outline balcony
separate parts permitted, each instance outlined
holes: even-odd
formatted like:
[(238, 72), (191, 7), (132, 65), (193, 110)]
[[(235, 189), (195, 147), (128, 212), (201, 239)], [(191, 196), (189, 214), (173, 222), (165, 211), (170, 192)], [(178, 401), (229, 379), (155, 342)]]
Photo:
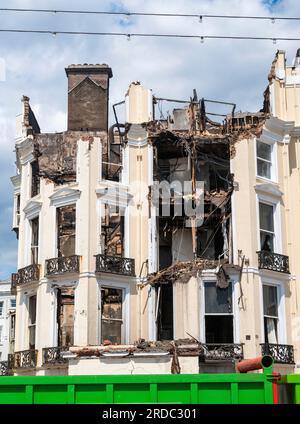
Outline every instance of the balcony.
[(49, 347), (47, 348), (43, 348), (43, 365), (54, 365), (67, 363), (66, 359), (62, 357), (61, 353), (69, 350), (68, 349), (67, 347)]
[(98, 254), (96, 257), (96, 272), (114, 273), (117, 274), (129, 276), (135, 276), (135, 263), (134, 259), (115, 256), (110, 256), (102, 254)]
[(59, 257), (46, 260), (45, 263), (46, 275), (54, 275), (68, 273), (78, 273), (80, 268), (80, 256), (76, 255), (71, 255), (73, 256), (65, 257)]
[(19, 269), (17, 274), (12, 274), (12, 288), (14, 288), (18, 285), (21, 285), (33, 282), (38, 281), (40, 276), (40, 266), (37, 264), (32, 264), (23, 268)]
[(201, 344), (202, 352), (200, 355), (200, 361), (205, 361), (209, 360), (216, 361), (232, 361), (239, 360), (243, 359), (243, 344), (226, 344), (204, 343), (206, 344)]
[(0, 376), (6, 376), (10, 374), (9, 372), (8, 361), (0, 361)]
[(258, 268), (261, 269), (265, 269), (279, 272), (284, 273), (289, 273), (289, 257), (284, 255), (267, 251), (259, 251), (257, 252), (258, 256)]
[(274, 363), (287, 364), (294, 364), (294, 347), (291, 345), (273, 344), (263, 343), (265, 344), (261, 344), (261, 347), (262, 355), (269, 355), (273, 358), (274, 362)]
[(13, 354), (9, 355), (8, 365), (10, 369), (23, 368), (35, 368), (37, 363), (37, 355), (38, 351), (36, 350), (26, 350), (24, 351), (20, 351)]

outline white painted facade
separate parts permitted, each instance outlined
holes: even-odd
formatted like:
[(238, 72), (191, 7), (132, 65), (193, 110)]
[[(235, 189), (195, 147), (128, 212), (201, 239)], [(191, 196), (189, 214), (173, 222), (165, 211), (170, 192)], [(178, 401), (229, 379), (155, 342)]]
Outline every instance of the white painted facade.
[(0, 283), (0, 361), (7, 361), (9, 353), (13, 353), (11, 349), (14, 338), (13, 330), (12, 325), (12, 317), (15, 313), (16, 307), (16, 297), (11, 294), (11, 284), (10, 280), (2, 280)]

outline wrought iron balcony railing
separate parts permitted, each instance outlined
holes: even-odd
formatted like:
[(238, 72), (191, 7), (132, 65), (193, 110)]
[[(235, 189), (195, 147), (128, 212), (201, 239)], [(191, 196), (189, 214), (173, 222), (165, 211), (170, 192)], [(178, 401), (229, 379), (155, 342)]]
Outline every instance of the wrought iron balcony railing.
[(9, 370), (8, 361), (0, 361), (0, 376), (5, 376), (9, 375)]
[(224, 344), (206, 343), (201, 345), (203, 350), (201, 355), (200, 353), (200, 360), (204, 361), (209, 360), (225, 360), (230, 361), (243, 359), (243, 344)]
[(10, 369), (23, 368), (35, 368), (37, 363), (37, 355), (38, 351), (36, 350), (25, 350), (23, 351), (16, 352), (14, 353), (9, 355), (8, 364), (8, 365)]
[(52, 258), (45, 261), (46, 275), (50, 275), (66, 273), (77, 273), (79, 272), (80, 264), (80, 256), (76, 255), (71, 255), (73, 256)]
[(264, 269), (285, 273), (289, 273), (289, 257), (284, 255), (267, 251), (259, 251), (257, 252), (258, 256), (258, 268), (260, 269)]
[(40, 274), (40, 266), (37, 264), (32, 264), (30, 265), (25, 267), (18, 270), (17, 277), (15, 276), (13, 277), (16, 285), (21, 285), (39, 280)]
[(134, 259), (114, 256), (110, 256), (102, 254), (98, 254), (96, 257), (96, 272), (101, 272), (112, 273), (130, 276), (135, 276), (135, 263)]
[(263, 343), (265, 344), (261, 344), (261, 347), (262, 355), (270, 355), (273, 359), (275, 363), (288, 364), (294, 364), (294, 347), (291, 345), (273, 344)]
[(61, 353), (67, 351), (68, 351), (68, 347), (49, 347), (47, 348), (43, 348), (43, 365), (56, 364), (62, 364), (67, 362), (67, 360), (66, 359), (62, 357)]

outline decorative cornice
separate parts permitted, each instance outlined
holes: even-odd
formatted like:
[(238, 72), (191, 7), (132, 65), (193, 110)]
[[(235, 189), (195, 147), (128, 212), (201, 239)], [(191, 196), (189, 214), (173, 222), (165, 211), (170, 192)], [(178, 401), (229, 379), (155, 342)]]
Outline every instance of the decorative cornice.
[(266, 136), (267, 137), (271, 138), (275, 141), (283, 143), (284, 142), (283, 137), (287, 134), (288, 134), (293, 130), (294, 126), (294, 121), (285, 121), (273, 116), (270, 117), (270, 118), (266, 120), (262, 134), (262, 137)]
[(21, 174), (16, 174), (18, 175), (13, 176), (10, 178), (13, 185), (15, 189), (15, 191), (20, 189), (21, 183)]
[(273, 183), (269, 183), (265, 182), (267, 183), (256, 184), (254, 187), (257, 193), (258, 192), (268, 194), (278, 198), (282, 197), (283, 193), (279, 190), (278, 185)]
[(80, 197), (81, 191), (77, 189), (69, 187), (63, 187), (55, 191), (50, 197), (49, 195), (50, 203), (50, 204), (55, 206), (58, 207), (72, 204), (76, 202)]
[(23, 211), (24, 212), (27, 219), (32, 219), (38, 216), (42, 206), (42, 201), (30, 200), (24, 208)]
[(129, 191), (128, 186), (121, 184), (117, 182), (113, 182), (108, 180), (104, 180), (96, 187), (96, 193), (98, 197), (100, 197), (103, 202), (112, 205), (122, 207), (126, 207), (133, 196)]

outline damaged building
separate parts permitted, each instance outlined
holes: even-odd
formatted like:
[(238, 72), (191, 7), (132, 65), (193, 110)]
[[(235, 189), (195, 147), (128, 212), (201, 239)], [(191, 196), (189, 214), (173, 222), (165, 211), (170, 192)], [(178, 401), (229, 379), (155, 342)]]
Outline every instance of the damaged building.
[(27, 96), (22, 98), (22, 114), (17, 118), (16, 161), (18, 172), (12, 179), (14, 187), (14, 209), (13, 228), (18, 237), (18, 270), (12, 277), (12, 286), (17, 295), (15, 353), (10, 356), (10, 365), (15, 374), (55, 375), (60, 374), (150, 374), (216, 372), (233, 371), (238, 361), (268, 353), (273, 357), (277, 369), (284, 373), (296, 371), (300, 346), (293, 327), (300, 314), (296, 299), (299, 294), (297, 250), (298, 245), (297, 204), (300, 198), (298, 156), (300, 117), (298, 109), (300, 69), (298, 52), (293, 66), (287, 68), (284, 52), (278, 51), (272, 65), (262, 109), (256, 113), (238, 112), (235, 103), (201, 98), (196, 90), (186, 99), (161, 98), (137, 82), (131, 83), (124, 98), (109, 110), (109, 84), (112, 72), (108, 65), (70, 65), (66, 70), (68, 81), (68, 129), (60, 133), (42, 133)]

